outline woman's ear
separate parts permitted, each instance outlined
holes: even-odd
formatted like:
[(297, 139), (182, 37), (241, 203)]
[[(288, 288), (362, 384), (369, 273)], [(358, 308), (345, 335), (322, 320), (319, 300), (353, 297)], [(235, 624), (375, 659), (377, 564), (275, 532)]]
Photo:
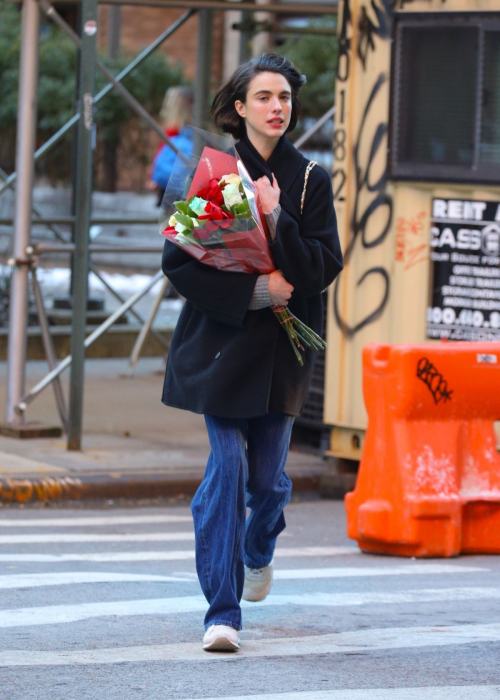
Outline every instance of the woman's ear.
[(245, 104), (239, 100), (236, 100), (234, 104), (235, 109), (239, 116), (243, 118), (245, 118), (246, 114)]

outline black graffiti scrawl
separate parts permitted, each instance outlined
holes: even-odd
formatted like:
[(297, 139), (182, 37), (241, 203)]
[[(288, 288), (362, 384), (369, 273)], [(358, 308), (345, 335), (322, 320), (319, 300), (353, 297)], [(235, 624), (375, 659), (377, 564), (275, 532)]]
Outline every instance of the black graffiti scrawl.
[[(363, 163), (360, 154), (360, 143), (376, 97), (388, 78), (382, 72), (374, 85), (366, 103), (353, 152), (354, 171), (356, 175), (354, 204), (351, 225), (351, 238), (344, 255), (346, 265), (355, 252), (359, 240), (363, 249), (367, 250), (375, 248), (382, 244), (390, 231), (393, 215), (392, 197), (385, 192), (386, 169), (375, 183), (371, 177), (371, 167), (387, 133), (388, 126), (386, 122), (380, 122), (377, 126), (369, 150), (368, 160)], [(366, 270), (357, 282), (359, 288), (368, 277), (378, 276), (383, 284), (381, 297), (375, 301), (375, 308), (356, 324), (351, 326), (341, 316), (339, 305), (339, 283), (336, 283), (334, 290), (334, 311), (337, 324), (347, 337), (352, 337), (363, 328), (377, 320), (383, 312), (389, 300), (390, 290), (390, 278), (388, 270), (381, 266), (375, 266)], [(386, 212), (382, 229), (374, 234), (369, 229), (370, 218), (381, 208)], [(363, 193), (373, 193), (374, 195), (369, 204), (364, 208), (359, 204)]]
[(371, 5), (373, 20), (365, 6), (361, 6), (361, 11), (360, 18), (358, 22), (359, 34), (357, 53), (364, 69), (366, 69), (366, 63), (368, 55), (370, 51), (375, 51), (375, 46), (374, 37), (378, 37), (382, 39), (388, 39), (390, 35), (393, 4), (392, 0), (382, 0), (381, 5), (378, 6), (375, 0), (371, 0)]
[[(376, 248), (384, 242), (391, 228), (393, 216), (393, 198), (385, 191), (387, 176), (386, 168), (377, 180), (373, 179), (372, 168), (377, 156), (385, 146), (388, 129), (387, 121), (378, 122), (374, 130), (367, 157), (361, 156), (361, 144), (369, 125), (371, 129), (376, 100), (381, 98), (383, 88), (389, 80), (385, 72), (380, 72), (368, 92), (358, 132), (356, 136), (351, 154), (355, 184), (354, 202), (350, 224), (350, 238), (344, 257), (346, 266), (353, 255)], [(362, 67), (366, 67), (369, 54), (376, 51), (377, 45), (373, 37), (389, 40), (392, 30), (393, 0), (372, 0), (367, 10), (364, 6), (359, 19), (360, 38), (357, 55)], [(342, 275), (335, 284), (333, 309), (336, 323), (346, 337), (353, 337), (362, 329), (376, 321), (382, 314), (390, 298), (390, 273), (385, 267), (378, 265), (367, 268), (357, 281), (356, 286), (361, 288), (367, 279), (377, 277), (382, 281), (381, 292), (372, 309), (357, 323), (351, 324), (342, 315), (340, 310), (339, 293)], [(340, 103), (338, 107), (338, 126), (334, 135), (335, 168), (334, 173), (334, 191), (338, 201), (342, 201), (341, 190), (345, 182), (345, 171), (342, 163), (347, 140), (343, 120), (345, 90), (341, 89), (338, 93)], [(343, 12), (340, 36), (338, 81), (344, 82), (349, 74), (351, 43), (348, 33), (352, 20), (349, 0), (345, 1)], [(383, 212), (381, 229), (374, 232), (370, 222), (375, 212)], [(363, 207), (362, 200), (368, 196), (371, 200)]]
[(442, 401), (445, 403), (451, 399), (452, 391), (448, 389), (448, 383), (434, 365), (425, 356), (417, 362), (417, 377), (427, 385), (433, 397), (435, 403), (437, 404)]

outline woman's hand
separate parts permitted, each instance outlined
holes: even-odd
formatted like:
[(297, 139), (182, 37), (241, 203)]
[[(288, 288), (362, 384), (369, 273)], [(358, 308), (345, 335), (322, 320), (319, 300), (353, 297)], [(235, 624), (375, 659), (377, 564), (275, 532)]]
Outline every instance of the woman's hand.
[(279, 269), (270, 273), (269, 280), (269, 294), (272, 304), (279, 306), (286, 305), (292, 294), (294, 287), (286, 281)]
[(276, 207), (279, 203), (280, 193), (280, 188), (273, 173), (273, 180), (272, 184), (267, 176), (263, 176), (257, 180), (255, 182), (258, 198), (261, 204), (264, 214), (270, 214)]

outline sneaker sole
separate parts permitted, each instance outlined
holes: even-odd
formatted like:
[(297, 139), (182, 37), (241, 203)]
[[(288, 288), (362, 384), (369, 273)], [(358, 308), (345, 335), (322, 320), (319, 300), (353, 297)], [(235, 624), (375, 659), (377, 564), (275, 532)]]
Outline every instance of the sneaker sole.
[(238, 651), (240, 647), (238, 643), (235, 643), (225, 637), (221, 636), (206, 644), (203, 645), (203, 650), (208, 651), (232, 651), (230, 652)]

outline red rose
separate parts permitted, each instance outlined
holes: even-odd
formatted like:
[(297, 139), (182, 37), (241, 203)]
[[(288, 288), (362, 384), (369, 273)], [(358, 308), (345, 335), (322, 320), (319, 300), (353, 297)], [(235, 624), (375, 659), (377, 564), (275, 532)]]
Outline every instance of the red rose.
[(225, 229), (230, 227), (234, 219), (234, 215), (230, 212), (226, 212), (219, 206), (209, 201), (205, 207), (205, 214), (199, 216), (199, 220), (206, 220), (209, 222), (218, 222), (218, 227)]
[(220, 205), (224, 203), (224, 197), (223, 199), (222, 189), (219, 184), (216, 178), (209, 180), (209, 187), (204, 188), (197, 193), (197, 196), (203, 199)]
[(166, 236), (174, 234), (178, 233), (177, 232), (175, 228), (171, 226), (167, 226), (162, 232), (162, 235), (166, 237)]

